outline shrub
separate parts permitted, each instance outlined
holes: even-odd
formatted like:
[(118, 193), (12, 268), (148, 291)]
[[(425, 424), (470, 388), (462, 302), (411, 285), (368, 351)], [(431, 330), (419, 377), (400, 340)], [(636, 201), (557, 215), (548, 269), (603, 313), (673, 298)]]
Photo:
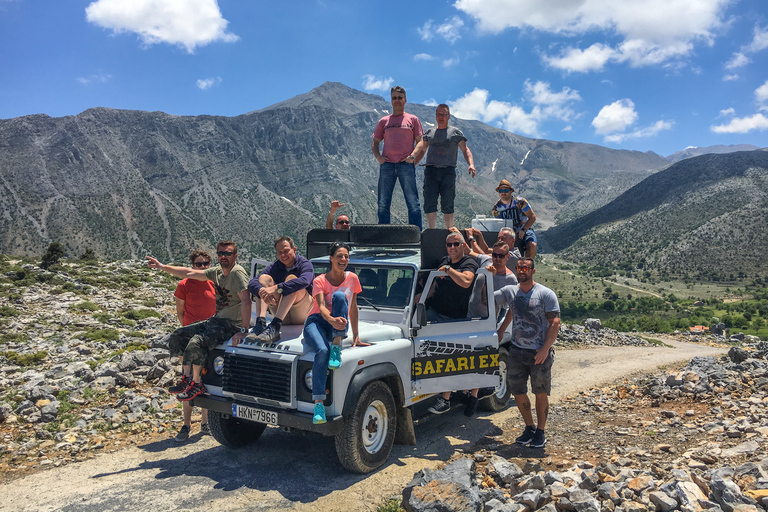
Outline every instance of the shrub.
[(15, 351), (9, 351), (5, 352), (0, 352), (1, 355), (13, 363), (22, 366), (31, 366), (38, 363), (47, 357), (48, 353), (45, 351), (41, 351), (30, 354), (19, 354)]
[(42, 256), (41, 268), (46, 269), (59, 262), (59, 261), (64, 255), (64, 250), (62, 245), (58, 242), (52, 242), (48, 247), (46, 253)]
[(77, 312), (91, 312), (100, 310), (99, 306), (92, 302), (86, 300), (74, 305), (69, 306), (69, 310)]
[(92, 329), (86, 332), (83, 336), (85, 338), (94, 341), (114, 341), (118, 340), (119, 336), (119, 332), (115, 329), (111, 328), (107, 328), (103, 329)]
[(85, 250), (85, 251), (80, 257), (80, 261), (84, 263), (93, 263), (97, 261), (98, 261), (95, 253), (92, 248), (89, 248)]
[(8, 333), (4, 334), (0, 334), (0, 344), (9, 343), (26, 343), (30, 340), (27, 335), (23, 333)]
[(19, 315), (18, 311), (14, 308), (10, 306), (0, 306), (0, 317), (4, 317), (17, 316)]
[(129, 319), (137, 321), (145, 319), (151, 317), (161, 318), (162, 315), (158, 312), (154, 310), (144, 308), (137, 310), (131, 309), (122, 311), (122, 316)]

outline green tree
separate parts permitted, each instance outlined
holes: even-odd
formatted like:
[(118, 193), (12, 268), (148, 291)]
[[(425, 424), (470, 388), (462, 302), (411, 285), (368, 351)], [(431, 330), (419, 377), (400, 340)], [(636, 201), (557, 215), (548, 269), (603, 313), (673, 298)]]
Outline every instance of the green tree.
[(97, 261), (97, 257), (95, 253), (92, 248), (87, 248), (84, 252), (80, 257), (80, 261), (81, 260), (85, 262), (95, 262)]
[(41, 265), (40, 265), (43, 269), (47, 269), (52, 266), (58, 263), (60, 259), (64, 256), (64, 250), (62, 245), (58, 242), (52, 242), (48, 247), (46, 253), (43, 255)]

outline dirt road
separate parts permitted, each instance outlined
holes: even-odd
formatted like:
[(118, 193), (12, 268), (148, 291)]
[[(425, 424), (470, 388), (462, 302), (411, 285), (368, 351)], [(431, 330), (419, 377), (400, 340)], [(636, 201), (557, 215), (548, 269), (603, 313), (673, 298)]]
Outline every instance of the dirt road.
[[(386, 498), (400, 493), (416, 471), (426, 467), (435, 467), (462, 447), (467, 447), (488, 433), (515, 426), (514, 432), (504, 432), (510, 436), (517, 435), (518, 413), (514, 407), (496, 414), (482, 413), (468, 420), (458, 408), (438, 417), (426, 417), (415, 427), (419, 446), (396, 446), (388, 463), (372, 475), (347, 474), (336, 460), (333, 439), (311, 434), (288, 433), (269, 428), (257, 443), (245, 449), (234, 451), (223, 448), (208, 436), (193, 435), (188, 443), (180, 446), (169, 439), (99, 456), (92, 460), (41, 472), (0, 485), (0, 510), (123, 511), (152, 510), (189, 510), (228, 511), (251, 510), (334, 511), (372, 511)], [(609, 383), (626, 376), (689, 359), (697, 355), (723, 354), (723, 349), (666, 340), (673, 347), (604, 347), (585, 350), (563, 350), (556, 354), (552, 397), (553, 402), (584, 389)]]

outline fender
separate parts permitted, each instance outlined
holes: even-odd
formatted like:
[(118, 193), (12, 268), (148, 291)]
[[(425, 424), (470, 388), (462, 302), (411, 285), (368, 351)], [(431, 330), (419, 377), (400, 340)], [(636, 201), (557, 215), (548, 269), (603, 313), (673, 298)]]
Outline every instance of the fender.
[[(374, 365), (364, 368), (353, 375), (347, 388), (342, 415), (346, 416), (350, 415), (364, 387), (369, 383), (376, 380), (385, 380), (389, 383), (398, 408), (402, 406), (404, 398), (403, 386), (397, 369), (394, 364), (388, 362)], [(391, 386), (394, 382), (396, 387)]]

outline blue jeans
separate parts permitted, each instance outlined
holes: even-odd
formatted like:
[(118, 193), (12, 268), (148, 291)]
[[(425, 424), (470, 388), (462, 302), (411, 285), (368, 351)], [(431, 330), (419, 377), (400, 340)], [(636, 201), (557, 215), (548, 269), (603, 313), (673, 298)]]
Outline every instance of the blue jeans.
[(404, 195), (408, 211), (408, 224), (416, 225), (421, 231), (422, 225), (421, 209), (415, 175), (415, 167), (413, 163), (400, 162), (396, 163), (386, 162), (380, 165), (380, 173), (378, 185), (378, 214), (379, 224), (390, 224), (391, 218), (390, 210), (395, 183), (399, 179)]
[[(318, 313), (309, 316), (304, 324), (303, 334), (305, 343), (315, 351), (312, 373), (312, 386), (313, 400), (326, 400), (326, 386), (329, 356), (330, 344), (334, 337), (338, 336), (345, 337), (347, 332), (348, 323), (344, 330), (337, 330)], [(348, 320), (348, 304), (346, 295), (340, 291), (336, 291), (332, 296), (331, 317), (343, 317)]]

